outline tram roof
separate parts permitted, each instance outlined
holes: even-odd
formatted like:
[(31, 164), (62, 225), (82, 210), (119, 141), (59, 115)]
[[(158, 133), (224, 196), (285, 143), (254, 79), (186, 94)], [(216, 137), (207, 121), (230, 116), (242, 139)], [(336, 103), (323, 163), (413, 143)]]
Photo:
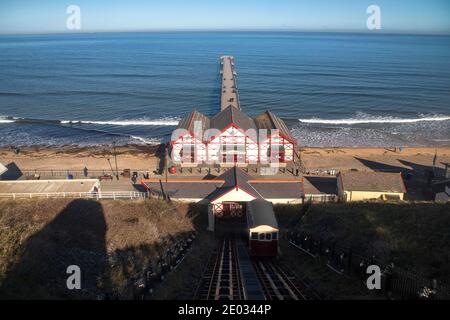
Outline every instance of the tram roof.
[(254, 228), (263, 225), (267, 225), (276, 229), (278, 229), (278, 225), (273, 208), (273, 204), (271, 202), (261, 199), (256, 199), (247, 203), (248, 214), (249, 228)]

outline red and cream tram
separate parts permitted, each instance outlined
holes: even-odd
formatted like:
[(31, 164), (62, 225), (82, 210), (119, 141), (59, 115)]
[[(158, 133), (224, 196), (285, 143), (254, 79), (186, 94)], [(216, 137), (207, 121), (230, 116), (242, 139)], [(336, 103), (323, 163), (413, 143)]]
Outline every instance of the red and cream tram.
[(249, 248), (251, 256), (276, 256), (278, 252), (278, 232), (279, 234), (278, 224), (274, 212), (272, 203), (262, 199), (255, 199), (255, 200), (248, 202), (246, 207), (247, 217), (247, 224), (249, 235)]

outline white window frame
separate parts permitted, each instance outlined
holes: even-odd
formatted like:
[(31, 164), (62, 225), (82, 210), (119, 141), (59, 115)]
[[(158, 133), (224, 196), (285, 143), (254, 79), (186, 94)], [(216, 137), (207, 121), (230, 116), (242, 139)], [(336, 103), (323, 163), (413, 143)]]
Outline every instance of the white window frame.
[[(273, 240), (272, 237), (272, 232), (258, 232), (258, 241), (264, 241), (269, 242)], [(261, 235), (264, 235), (264, 238), (262, 239), (261, 240)], [(269, 238), (271, 239), (268, 239)]]

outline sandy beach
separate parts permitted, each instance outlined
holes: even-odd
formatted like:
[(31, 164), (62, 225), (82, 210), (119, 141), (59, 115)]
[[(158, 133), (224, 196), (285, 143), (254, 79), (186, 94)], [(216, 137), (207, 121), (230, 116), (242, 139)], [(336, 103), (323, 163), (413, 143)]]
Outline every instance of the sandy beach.
[(342, 170), (359, 169), (357, 170), (378, 169), (396, 170), (398, 168), (414, 169), (418, 167), (429, 167), (433, 166), (433, 159), (437, 153), (436, 166), (442, 168), (444, 163), (450, 163), (450, 146), (443, 146), (441, 147), (419, 147), (403, 148), (402, 150), (390, 148), (304, 148), (300, 149), (302, 159), (306, 168), (310, 170), (325, 170), (329, 169)]
[[(300, 151), (302, 160), (307, 171), (313, 172), (333, 169), (337, 171), (355, 169), (362, 170), (381, 169), (394, 170), (400, 168), (432, 167), (435, 154), (437, 152), (436, 166), (443, 167), (442, 163), (450, 162), (450, 146), (431, 148), (404, 148), (400, 151), (386, 148), (301, 148)], [(57, 148), (37, 147), (22, 148), (18, 154), (11, 149), (7, 148), (0, 149), (0, 163), (7, 164), (14, 163), (22, 170), (82, 170), (86, 167), (92, 170), (111, 170), (110, 162), (115, 168), (113, 149), (105, 146), (94, 147), (67, 147)], [(118, 170), (126, 169), (145, 170), (152, 171), (156, 169), (159, 159), (155, 156), (158, 146), (129, 145), (116, 148)]]
[[(6, 165), (10, 163), (14, 163), (22, 170), (82, 170), (86, 167), (92, 170), (108, 170), (111, 168), (110, 163), (115, 167), (114, 151), (111, 147), (104, 146), (94, 147), (70, 147), (72, 146), (58, 148), (37, 146), (35, 147), (21, 148), (18, 154), (13, 150), (6, 148), (0, 148), (0, 163)], [(124, 147), (117, 147), (115, 151), (117, 158), (117, 165), (119, 169), (147, 169), (156, 168), (158, 158), (155, 155), (159, 146), (151, 146), (131, 145)]]

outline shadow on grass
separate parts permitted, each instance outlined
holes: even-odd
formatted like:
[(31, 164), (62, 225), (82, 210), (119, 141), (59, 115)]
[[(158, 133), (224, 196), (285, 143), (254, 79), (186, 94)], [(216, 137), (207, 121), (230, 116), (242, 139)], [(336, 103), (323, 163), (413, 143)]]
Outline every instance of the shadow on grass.
[[(194, 227), (183, 227), (181, 232), (178, 228), (173, 232), (163, 231), (167, 224), (182, 217), (185, 211), (175, 212), (180, 209), (163, 202), (154, 203), (152, 202), (142, 205), (143, 214), (120, 219), (114, 216), (114, 212), (108, 211), (108, 221), (105, 217), (104, 204), (90, 200), (74, 200), (61, 206), (62, 210), (55, 215), (50, 215), (53, 219), (25, 240), (10, 258), (6, 271), (0, 280), (0, 299), (142, 299), (149, 290), (158, 284), (162, 276), (167, 276), (173, 268), (178, 265), (190, 246), (194, 230), (205, 230), (207, 218), (203, 207), (195, 205), (186, 208), (188, 217), (193, 221)], [(113, 237), (108, 243), (106, 235), (109, 223), (120, 223), (132, 230), (132, 226), (144, 223), (149, 232), (155, 232), (162, 235), (152, 240), (145, 241), (146, 237), (140, 237), (138, 233), (130, 238), (126, 235)], [(81, 290), (69, 290), (66, 284), (68, 276), (67, 267), (71, 265), (78, 265), (81, 271)], [(203, 259), (194, 259), (191, 270), (182, 278), (194, 280), (193, 274), (200, 274)], [(174, 214), (165, 223), (164, 214)], [(119, 230), (121, 226), (113, 225), (112, 230)], [(154, 215), (151, 221), (147, 219), (147, 214)], [(126, 246), (127, 241), (132, 241), (134, 245)], [(39, 210), (32, 209), (35, 214), (39, 214)], [(116, 240), (126, 245), (114, 243)], [(34, 228), (39, 225), (31, 223)], [(153, 210), (146, 211), (149, 206)], [(171, 286), (177, 286), (177, 281)], [(199, 254), (205, 253), (201, 249)], [(136, 241), (136, 237), (142, 242)], [(107, 246), (112, 248), (108, 251)]]
[[(0, 289), (0, 296), (4, 298), (22, 299), (81, 298), (92, 297), (92, 292), (97, 293), (104, 290), (108, 287), (108, 281), (100, 277), (106, 273), (107, 267), (105, 239), (106, 229), (106, 224), (101, 205), (97, 202), (89, 200), (74, 200), (67, 205), (55, 218), (40, 230), (28, 238), (19, 250), (16, 262), (8, 268)], [(69, 276), (66, 272), (69, 265), (78, 265), (81, 270), (81, 290), (68, 290), (66, 281)]]
[(447, 276), (450, 271), (450, 237), (448, 231), (450, 224), (450, 204), (437, 204), (421, 203), (399, 204), (359, 203), (351, 204), (325, 204), (315, 205), (302, 219), (298, 230), (338, 244), (342, 246), (351, 247), (357, 252), (368, 256), (375, 255), (380, 262), (387, 263), (393, 262), (397, 266), (420, 273), (429, 278), (435, 278), (442, 281), (447, 282)]

